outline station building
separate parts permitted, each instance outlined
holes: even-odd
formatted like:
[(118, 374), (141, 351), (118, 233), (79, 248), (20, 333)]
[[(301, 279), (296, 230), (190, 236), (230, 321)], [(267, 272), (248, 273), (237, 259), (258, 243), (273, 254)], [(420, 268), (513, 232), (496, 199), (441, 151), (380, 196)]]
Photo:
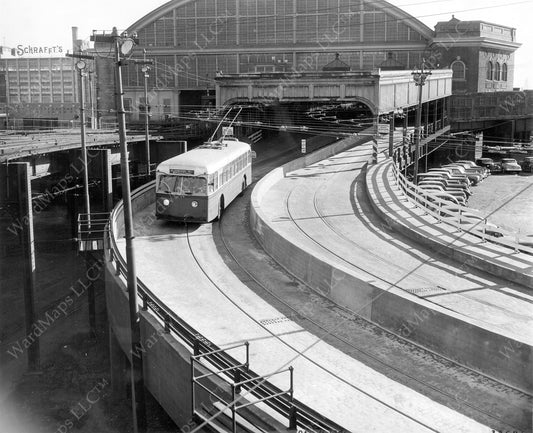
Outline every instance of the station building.
[[(339, 59), (351, 72), (367, 72), (379, 70), (412, 70), (420, 67), (424, 58), (427, 67), (434, 69), (453, 69), (453, 93), (513, 90), (514, 51), (521, 45), (516, 42), (516, 32), (513, 28), (476, 21), (461, 21), (453, 17), (449, 22), (439, 22), (434, 31), (401, 9), (381, 0), (171, 0), (135, 22), (127, 30), (128, 34), (137, 33), (139, 40), (134, 57), (145, 55), (155, 61), (148, 78), (150, 111), (154, 120), (171, 117), (198, 106), (215, 104), (217, 76), (324, 71), (324, 67)], [(144, 92), (144, 74), (138, 65), (131, 64), (123, 69), (126, 108), (132, 113), (131, 120), (138, 119), (145, 109)], [(98, 97), (102, 112), (111, 112), (114, 102), (104, 84)], [(100, 82), (112, 83), (112, 69), (102, 65), (98, 72)], [(106, 46), (96, 46), (96, 51), (106, 50)]]

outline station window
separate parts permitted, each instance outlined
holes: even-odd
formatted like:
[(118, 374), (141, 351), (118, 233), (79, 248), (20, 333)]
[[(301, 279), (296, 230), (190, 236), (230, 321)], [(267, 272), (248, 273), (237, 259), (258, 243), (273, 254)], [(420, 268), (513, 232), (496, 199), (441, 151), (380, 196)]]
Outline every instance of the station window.
[(501, 80), (501, 66), (499, 62), (496, 62), (495, 67), (494, 80), (499, 81)]
[(494, 66), (492, 62), (488, 60), (487, 65), (487, 77), (486, 75), (487, 80), (493, 80), (494, 78)]
[(465, 80), (466, 78), (466, 68), (465, 63), (460, 60), (456, 60), (451, 64), (451, 68), (453, 72), (453, 80)]
[(508, 67), (506, 63), (503, 63), (502, 67), (501, 76), (501, 80), (503, 81), (507, 81), (508, 79)]

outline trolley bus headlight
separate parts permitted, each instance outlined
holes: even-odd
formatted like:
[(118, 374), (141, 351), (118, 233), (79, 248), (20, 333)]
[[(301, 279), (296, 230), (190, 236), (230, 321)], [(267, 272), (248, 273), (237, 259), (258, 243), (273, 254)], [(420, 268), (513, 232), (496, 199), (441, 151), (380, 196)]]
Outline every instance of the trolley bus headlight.
[(164, 199), (162, 202), (164, 206), (169, 206), (170, 202), (168, 199)]
[(198, 207), (198, 202), (196, 201), (192, 201), (191, 204), (192, 207), (194, 208)]

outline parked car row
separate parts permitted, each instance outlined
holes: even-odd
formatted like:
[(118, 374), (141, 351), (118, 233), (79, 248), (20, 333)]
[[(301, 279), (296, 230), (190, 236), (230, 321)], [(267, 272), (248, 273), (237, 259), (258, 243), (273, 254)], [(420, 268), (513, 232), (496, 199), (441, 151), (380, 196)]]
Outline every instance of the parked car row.
[(523, 171), (529, 173), (533, 172), (533, 157), (525, 157), (523, 161), (519, 164), (516, 159), (512, 158), (502, 158), (501, 161), (497, 162), (490, 158), (480, 158), (475, 162), (479, 165), (485, 167), (489, 169), (491, 173), (517, 174)]
[(444, 165), (439, 168), (431, 168), (425, 173), (418, 174), (417, 186), (425, 191), (432, 192), (431, 196), (459, 205), (465, 205), (472, 194), (471, 185), (476, 185), (490, 174), (489, 168), (479, 166), (472, 161), (462, 160), (453, 163)]

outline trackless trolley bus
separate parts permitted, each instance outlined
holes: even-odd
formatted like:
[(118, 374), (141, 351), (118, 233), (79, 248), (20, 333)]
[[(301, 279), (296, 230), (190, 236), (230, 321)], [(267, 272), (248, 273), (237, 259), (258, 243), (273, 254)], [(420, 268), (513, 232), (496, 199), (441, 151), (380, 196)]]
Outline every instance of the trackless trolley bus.
[(225, 136), (218, 140), (208, 142), (190, 151), (167, 160), (158, 165), (156, 175), (156, 218), (176, 221), (209, 222), (222, 215), (223, 210), (245, 189), (252, 179), (251, 165), (252, 159), (252, 154), (250, 145), (235, 138)]

